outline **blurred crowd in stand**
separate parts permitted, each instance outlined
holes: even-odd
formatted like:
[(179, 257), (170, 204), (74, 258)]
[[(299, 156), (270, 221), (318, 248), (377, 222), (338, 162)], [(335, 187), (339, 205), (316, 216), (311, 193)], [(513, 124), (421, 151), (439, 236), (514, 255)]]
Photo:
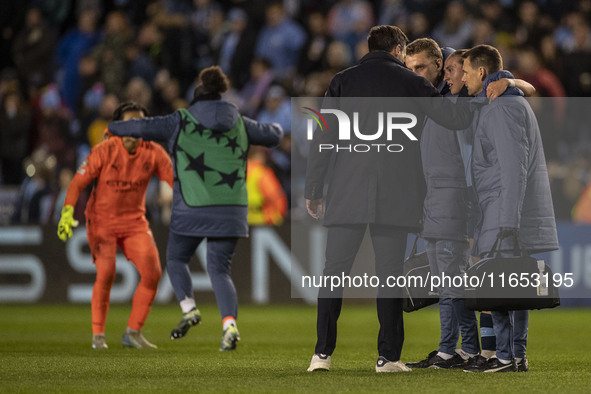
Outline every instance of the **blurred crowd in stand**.
[[(291, 201), (291, 186), (298, 187), (302, 180), (291, 180), (291, 164), (305, 162), (306, 146), (304, 131), (291, 133), (290, 96), (322, 97), (333, 74), (356, 63), (367, 52), (366, 37), (370, 27), (377, 24), (395, 24), (412, 39), (430, 36), (442, 46), (464, 49), (479, 44), (492, 44), (500, 50), (507, 69), (534, 85), (540, 97), (591, 97), (591, 0), (466, 0), (462, 1), (424, 0), (329, 0), (325, 1), (297, 0), (272, 1), (262, 0), (27, 0), (3, 2), (0, 24), (0, 192), (14, 189), (15, 206), (9, 214), (0, 210), (0, 223), (56, 223), (67, 187), (78, 165), (85, 159), (91, 147), (99, 143), (114, 110), (121, 101), (132, 100), (148, 107), (151, 115), (166, 114), (188, 105), (193, 93), (195, 79), (201, 69), (218, 63), (232, 81), (232, 90), (224, 97), (238, 106), (243, 114), (262, 122), (280, 122), (287, 134), (279, 147), (256, 155), (274, 174), (287, 197), (288, 211), (299, 217), (301, 201)], [(534, 103), (542, 129), (557, 219), (569, 219), (578, 200), (588, 194), (589, 204), (579, 205), (581, 211), (591, 210), (591, 191), (582, 192), (591, 181), (591, 112), (586, 108), (573, 109), (560, 100)], [(147, 205), (148, 217), (153, 221), (166, 223), (170, 194), (155, 181), (148, 190)], [(76, 217), (81, 220), (85, 198), (80, 197)]]

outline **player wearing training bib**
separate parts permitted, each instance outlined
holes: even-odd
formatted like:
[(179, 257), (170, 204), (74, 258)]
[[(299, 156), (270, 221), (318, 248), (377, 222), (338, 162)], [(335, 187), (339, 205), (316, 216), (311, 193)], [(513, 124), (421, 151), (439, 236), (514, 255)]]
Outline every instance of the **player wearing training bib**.
[(188, 263), (200, 243), (207, 237), (207, 269), (221, 314), (223, 335), (220, 350), (234, 350), (239, 337), (236, 322), (238, 306), (236, 291), (231, 276), (232, 259), (238, 237), (248, 237), (246, 169), (249, 144), (270, 146), (278, 144), (282, 134), (280, 126), (262, 124), (242, 116), (234, 105), (221, 100), (221, 94), (229, 88), (229, 82), (219, 67), (213, 66), (205, 69), (199, 74), (195, 97), (190, 107), (165, 116), (110, 123), (109, 130), (116, 135), (128, 135), (153, 140), (166, 140), (174, 162), (175, 179), (173, 193), (173, 203), (167, 252), (167, 269), (175, 294), (183, 312), (183, 319), (171, 332), (171, 339), (182, 338), (191, 327), (201, 321), (201, 313), (196, 307)]

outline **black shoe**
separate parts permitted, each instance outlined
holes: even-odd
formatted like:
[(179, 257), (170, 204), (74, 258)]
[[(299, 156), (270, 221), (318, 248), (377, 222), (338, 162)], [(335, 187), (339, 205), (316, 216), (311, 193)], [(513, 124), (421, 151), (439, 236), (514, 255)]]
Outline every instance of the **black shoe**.
[(493, 359), (488, 362), (487, 361), (487, 366), (485, 370), (483, 372), (487, 373), (494, 372), (517, 372), (517, 367), (515, 361), (516, 360), (513, 360), (509, 363), (505, 364), (501, 362), (497, 359)]
[(460, 355), (456, 353), (452, 358), (438, 362), (437, 362), (433, 364), (428, 368), (439, 369), (459, 369), (463, 368), (466, 364), (466, 360), (463, 359)]
[(500, 372), (517, 372), (517, 367), (514, 360), (507, 364), (502, 363), (496, 358), (490, 358), (483, 367), (477, 368), (467, 368), (463, 371), (470, 372), (483, 372), (487, 373)]
[(483, 368), (486, 364), (488, 360), (488, 359), (479, 354), (473, 357), (469, 358), (463, 369), (466, 370), (476, 369), (479, 370)]
[(429, 354), (425, 359), (418, 362), (410, 363), (406, 363), (406, 366), (412, 368), (428, 368), (434, 364), (438, 362), (446, 361), (444, 359), (437, 355), (438, 352), (439, 351), (435, 350), (430, 353)]
[(171, 332), (171, 338), (172, 340), (184, 337), (190, 328), (191, 327), (196, 325), (201, 322), (201, 316), (200, 312), (197, 308), (193, 308), (192, 310), (187, 313), (183, 315), (183, 317), (179, 323)]
[(523, 357), (521, 361), (517, 363), (517, 371), (520, 372), (528, 372), (529, 368), (529, 364), (527, 358), (525, 357)]

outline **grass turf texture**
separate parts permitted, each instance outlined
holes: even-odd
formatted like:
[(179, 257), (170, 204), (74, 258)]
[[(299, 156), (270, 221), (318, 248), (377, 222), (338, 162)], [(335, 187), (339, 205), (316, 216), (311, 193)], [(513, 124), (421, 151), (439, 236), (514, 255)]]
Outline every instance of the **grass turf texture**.
[[(412, 373), (376, 374), (374, 368), (377, 357), (376, 342), (378, 326), (374, 305), (356, 306), (345, 304), (339, 323), (339, 339), (330, 372), (306, 373), (315, 344), (315, 308), (302, 306), (240, 307), (239, 326), (242, 339), (236, 352), (218, 352), (222, 329), (216, 306), (200, 306), (204, 320), (202, 325), (192, 328), (185, 338), (173, 341), (169, 339), (170, 330), (177, 324), (181, 316), (177, 306), (154, 306), (144, 329), (146, 338), (160, 347), (155, 350), (122, 348), (121, 337), (126, 325), (129, 307), (117, 305), (111, 307), (107, 321), (106, 338), (110, 349), (99, 351), (91, 349), (90, 307), (81, 305), (0, 305), (0, 392), (193, 392), (197, 391), (284, 392), (298, 391), (307, 392), (345, 391), (358, 392), (398, 391), (407, 392), (588, 392), (591, 379), (591, 355), (589, 341), (590, 309), (562, 309), (532, 312), (530, 316), (530, 338), (528, 346), (529, 373), (470, 374), (459, 371), (415, 369)], [(402, 361), (418, 361), (438, 345), (438, 313), (435, 307), (405, 315), (406, 337)]]

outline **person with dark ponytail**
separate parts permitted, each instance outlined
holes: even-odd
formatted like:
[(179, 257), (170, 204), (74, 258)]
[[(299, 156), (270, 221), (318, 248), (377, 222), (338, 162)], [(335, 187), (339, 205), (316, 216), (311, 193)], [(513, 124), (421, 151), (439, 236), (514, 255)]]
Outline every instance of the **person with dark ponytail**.
[(262, 124), (240, 115), (237, 107), (221, 99), (221, 95), (229, 89), (229, 81), (218, 65), (200, 71), (192, 102), (188, 109), (180, 109), (169, 115), (165, 116), (110, 123), (108, 129), (114, 135), (167, 141), (174, 165), (173, 206), (167, 252), (167, 271), (183, 313), (182, 321), (171, 331), (171, 340), (184, 337), (190, 327), (200, 323), (201, 315), (196, 306), (188, 263), (200, 243), (207, 237), (207, 269), (221, 314), (223, 326), (223, 333), (220, 351), (234, 350), (240, 338), (236, 324), (238, 304), (236, 292), (231, 276), (231, 263), (238, 237), (248, 237), (246, 168), (249, 144), (268, 146), (278, 145), (283, 133), (281, 126), (274, 124)]

